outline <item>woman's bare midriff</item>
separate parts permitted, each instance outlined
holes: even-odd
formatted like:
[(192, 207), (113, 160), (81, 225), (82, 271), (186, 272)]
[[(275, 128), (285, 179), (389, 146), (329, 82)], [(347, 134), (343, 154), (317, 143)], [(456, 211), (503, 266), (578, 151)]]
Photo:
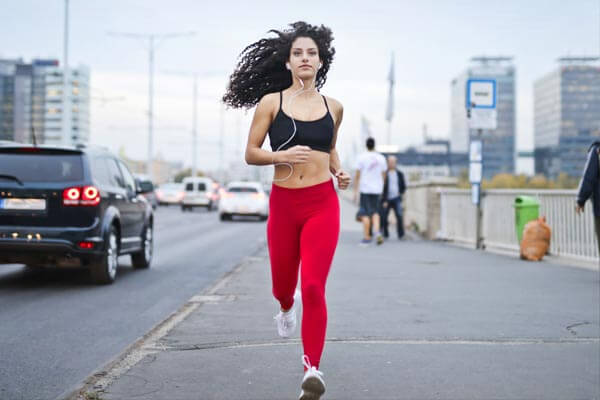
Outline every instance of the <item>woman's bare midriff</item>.
[[(286, 165), (275, 165), (274, 184), (281, 187), (290, 188), (299, 188), (306, 187), (322, 183), (331, 179), (331, 174), (329, 170), (330, 155), (326, 152), (311, 150), (307, 162), (298, 164), (293, 164), (293, 173), (290, 177), (290, 167)], [(278, 181), (285, 178), (289, 175), (289, 178), (283, 181)]]

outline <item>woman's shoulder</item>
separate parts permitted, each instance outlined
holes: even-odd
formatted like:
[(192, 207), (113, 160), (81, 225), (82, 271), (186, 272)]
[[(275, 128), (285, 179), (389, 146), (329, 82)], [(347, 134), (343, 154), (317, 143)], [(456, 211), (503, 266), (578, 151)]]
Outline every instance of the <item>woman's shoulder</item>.
[(273, 116), (274, 116), (279, 108), (279, 91), (274, 93), (268, 93), (262, 96), (257, 105), (257, 109), (263, 110), (263, 111), (267, 112)]
[(276, 103), (278, 104), (279, 102), (279, 96), (280, 96), (279, 92), (275, 92), (271, 93), (268, 93), (262, 96), (258, 104), (261, 104), (272, 105)]
[(340, 120), (342, 115), (343, 115), (343, 106), (341, 102), (334, 98), (329, 96), (323, 95), (325, 98), (329, 107), (330, 111), (335, 117), (335, 121), (339, 121)]
[(330, 108), (337, 109), (343, 109), (343, 106), (341, 102), (334, 98), (326, 95), (323, 95), (327, 101), (327, 102), (330, 107)]

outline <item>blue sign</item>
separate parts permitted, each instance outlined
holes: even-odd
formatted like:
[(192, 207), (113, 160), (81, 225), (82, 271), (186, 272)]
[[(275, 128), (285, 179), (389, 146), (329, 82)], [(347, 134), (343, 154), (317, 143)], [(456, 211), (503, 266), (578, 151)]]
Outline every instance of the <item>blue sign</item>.
[(496, 80), (490, 79), (468, 79), (466, 86), (466, 108), (469, 109), (473, 108), (492, 109), (496, 109), (496, 99), (497, 95), (496, 90)]

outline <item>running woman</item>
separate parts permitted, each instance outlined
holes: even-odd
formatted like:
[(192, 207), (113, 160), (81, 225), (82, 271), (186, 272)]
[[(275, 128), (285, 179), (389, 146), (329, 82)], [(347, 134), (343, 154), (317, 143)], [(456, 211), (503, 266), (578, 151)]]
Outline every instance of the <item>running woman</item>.
[[(318, 400), (325, 391), (325, 384), (319, 366), (325, 342), (327, 319), (325, 292), (326, 282), (339, 237), (340, 211), (332, 176), (337, 180), (339, 189), (347, 189), (351, 180), (350, 175), (341, 169), (336, 143), (344, 109), (339, 101), (319, 93), (324, 83), (336, 50), (331, 45), (333, 38), (330, 28), (297, 22), (290, 25), (292, 29), (268, 31), (276, 37), (264, 38), (246, 47), (241, 54), (239, 62), (231, 77), (223, 101), (233, 108), (256, 108), (250, 129), (245, 156), (246, 162), (251, 165), (274, 165), (274, 177), (269, 203), (269, 217), (267, 225), (267, 238), (271, 266), (272, 292), (280, 304), (280, 309), (275, 318), (279, 335), (287, 338), (295, 332), (299, 296), (303, 307), (301, 332), (304, 351), (303, 357), (304, 373), (299, 400)], [(272, 151), (261, 149), (268, 133)], [(299, 270), (301, 278), (301, 295), (296, 289)]]

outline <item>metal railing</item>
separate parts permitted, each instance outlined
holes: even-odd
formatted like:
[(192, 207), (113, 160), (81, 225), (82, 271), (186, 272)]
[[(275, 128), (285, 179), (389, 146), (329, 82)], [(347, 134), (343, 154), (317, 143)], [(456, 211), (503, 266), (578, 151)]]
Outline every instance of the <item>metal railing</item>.
[[(540, 190), (494, 189), (482, 192), (482, 230), (483, 242), (486, 247), (493, 247), (518, 251), (519, 247), (516, 234), (514, 200), (519, 195), (527, 195), (537, 198), (540, 204), (539, 215), (546, 217), (546, 221), (552, 230), (550, 254), (588, 261), (598, 261), (599, 255), (595, 236), (592, 206), (588, 202), (582, 215), (576, 215), (575, 210), (576, 190)], [(440, 188), (440, 229), (437, 234), (438, 238), (468, 243), (475, 245), (476, 237), (476, 207), (471, 203), (471, 190)]]

